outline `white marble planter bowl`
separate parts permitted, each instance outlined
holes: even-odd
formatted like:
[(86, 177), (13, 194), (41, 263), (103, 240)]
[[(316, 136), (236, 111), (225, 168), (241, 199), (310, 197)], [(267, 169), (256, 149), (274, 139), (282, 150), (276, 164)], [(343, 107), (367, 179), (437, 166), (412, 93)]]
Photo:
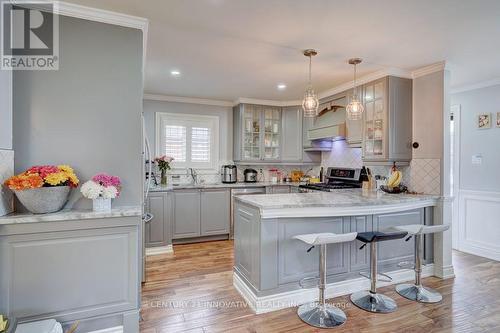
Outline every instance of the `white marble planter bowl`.
[(26, 209), (35, 214), (40, 214), (56, 212), (62, 209), (67, 202), (71, 188), (68, 186), (57, 186), (53, 187), (44, 187), (32, 189), (18, 190), (13, 190), (19, 200)]

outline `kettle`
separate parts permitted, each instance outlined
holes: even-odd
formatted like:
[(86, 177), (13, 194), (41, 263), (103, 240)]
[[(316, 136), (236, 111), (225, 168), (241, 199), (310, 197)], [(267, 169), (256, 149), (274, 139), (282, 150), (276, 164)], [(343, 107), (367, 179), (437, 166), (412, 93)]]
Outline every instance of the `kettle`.
[(236, 183), (237, 181), (237, 169), (236, 165), (223, 165), (221, 168), (221, 179), (222, 183)]

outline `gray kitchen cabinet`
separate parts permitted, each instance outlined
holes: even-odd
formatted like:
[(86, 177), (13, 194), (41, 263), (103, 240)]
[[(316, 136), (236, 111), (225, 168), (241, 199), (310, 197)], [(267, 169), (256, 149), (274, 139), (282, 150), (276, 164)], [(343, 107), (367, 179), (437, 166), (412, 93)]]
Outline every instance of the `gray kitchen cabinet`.
[(303, 118), (303, 112), (300, 106), (281, 107), (246, 104), (239, 104), (233, 108), (233, 158), (236, 163), (249, 162), (258, 164), (279, 163), (305, 163), (315, 164), (321, 162), (321, 152), (307, 152), (303, 149), (311, 145), (304, 140), (304, 136), (313, 124), (311, 120)]
[(398, 77), (388, 76), (363, 85), (363, 99), (365, 110), (363, 117), (363, 141), (362, 158), (364, 162), (370, 165), (385, 164), (389, 164), (393, 162), (399, 162), (408, 163), (412, 157), (412, 80)]
[(200, 215), (200, 190), (177, 190), (173, 192), (174, 194), (174, 210), (173, 233), (172, 239), (176, 239), (198, 237), (201, 235)]
[[(402, 262), (412, 262), (414, 257), (414, 241), (412, 240), (405, 243), (405, 239), (400, 239), (391, 241), (383, 242), (378, 243), (378, 262), (381, 267), (393, 265)], [(397, 213), (383, 214), (373, 216), (373, 229), (377, 231), (383, 231), (391, 227), (413, 224), (424, 224), (424, 208)]]
[(200, 216), (201, 224), (201, 236), (219, 235), (224, 234), (229, 234), (230, 222), (230, 189), (208, 189), (201, 191), (201, 218)]
[(301, 161), (303, 153), (302, 142), (302, 125), (303, 113), (301, 107), (296, 106), (294, 107), (288, 107), (283, 109), (282, 114), (282, 152), (281, 157), (282, 161)]
[(259, 162), (267, 161), (278, 162), (281, 160), (281, 132), (282, 128), (281, 111), (281, 107), (248, 104), (240, 104), (234, 107), (234, 113), (233, 117), (234, 127), (234, 146), (233, 159), (236, 161)]
[[(360, 247), (364, 244), (357, 239), (349, 244), (350, 248), (351, 271), (359, 271), (368, 269), (370, 264), (370, 247), (366, 246), (360, 250)], [(346, 217), (350, 224), (350, 232), (368, 232), (373, 230), (373, 220), (371, 215), (369, 216), (358, 216)]]
[(172, 235), (171, 237), (172, 211), (172, 194), (168, 192), (162, 192), (154, 193), (150, 193), (147, 203), (147, 210), (153, 215), (153, 219), (145, 225), (145, 245), (147, 248), (152, 247), (165, 246), (171, 244)]
[(76, 321), (80, 321), (79, 331), (87, 332), (108, 328), (110, 323), (124, 326), (123, 332), (138, 332), (140, 296), (140, 259), (141, 255), (140, 238), (141, 216), (129, 216), (91, 219), (59, 221), (49, 221), (41, 223), (17, 223), (0, 226), (0, 286), (1, 290), (0, 305), (0, 313), (18, 318), (19, 322), (35, 321), (50, 318), (55, 318), (64, 325), (70, 325)]

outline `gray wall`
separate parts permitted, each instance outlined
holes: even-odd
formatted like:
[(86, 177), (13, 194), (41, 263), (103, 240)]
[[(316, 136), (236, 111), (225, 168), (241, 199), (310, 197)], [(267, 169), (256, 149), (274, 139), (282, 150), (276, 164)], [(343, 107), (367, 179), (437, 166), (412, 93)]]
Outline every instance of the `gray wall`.
[[(500, 192), (500, 155), (499, 151), (500, 139), (500, 128), (496, 128), (496, 113), (500, 111), (500, 85), (468, 91), (451, 95), (451, 105), (461, 105), (460, 152), (460, 189), (492, 191)], [(492, 117), (492, 128), (481, 130), (477, 129), (477, 116), (481, 113), (491, 113)], [(482, 154), (482, 165), (471, 165), (472, 156), (478, 154)]]
[(446, 99), (445, 88), (445, 74), (443, 70), (413, 79), (413, 141), (420, 144), (419, 148), (413, 150), (413, 159), (441, 159), (443, 152), (443, 111), (445, 107)]
[(12, 71), (0, 70), (0, 149), (12, 149)]
[(162, 101), (144, 100), (144, 115), (147, 135), (152, 146), (152, 151), (153, 155), (156, 154), (155, 112), (178, 113), (202, 115), (219, 116), (219, 147), (220, 161), (232, 160), (233, 131), (232, 124), (233, 118), (232, 107), (219, 106), (185, 103)]
[[(122, 195), (114, 201), (114, 205), (140, 205), (142, 198), (142, 178), (141, 163), (142, 139), (141, 122), (143, 82), (142, 77), (142, 34), (140, 30), (115, 26), (73, 18), (60, 17), (60, 69), (56, 71), (18, 71), (14, 73), (14, 134), (15, 166), (16, 172), (21, 172), (32, 165), (67, 163), (74, 167), (80, 179), (84, 182), (98, 172), (106, 172), (121, 177), (123, 184)], [(90, 200), (81, 198), (80, 191), (73, 191), (72, 198), (78, 207), (90, 207)]]

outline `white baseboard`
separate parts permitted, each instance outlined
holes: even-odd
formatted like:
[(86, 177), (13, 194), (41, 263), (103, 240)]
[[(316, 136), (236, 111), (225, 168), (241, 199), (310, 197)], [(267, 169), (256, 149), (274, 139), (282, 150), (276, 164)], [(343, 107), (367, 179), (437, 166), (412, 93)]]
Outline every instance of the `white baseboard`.
[(442, 267), (436, 266), (434, 268), (434, 276), (438, 277), (442, 279), (444, 279), (455, 278), (454, 269), (452, 265), (449, 266)]
[(113, 327), (100, 330), (89, 332), (90, 333), (123, 333), (124, 331), (123, 326), (115, 326), (117, 327)]
[(155, 247), (147, 248), (145, 249), (146, 253), (146, 256), (158, 255), (160, 254), (173, 253), (173, 246), (171, 245), (166, 245), (168, 246)]
[[(318, 297), (318, 291), (316, 288), (295, 290), (267, 296), (257, 297), (237, 273), (233, 273), (233, 285), (250, 307), (256, 314), (260, 314), (300, 305), (308, 302), (317, 301)], [(356, 278), (354, 279), (331, 283), (326, 286), (326, 297), (331, 298), (349, 294), (358, 291), (370, 289), (370, 281), (365, 278)], [(415, 276), (414, 271), (404, 269), (386, 273), (394, 279), (390, 282), (378, 282), (378, 287), (381, 287), (398, 283), (414, 280)], [(434, 275), (434, 264), (425, 265), (422, 271), (422, 278)]]

